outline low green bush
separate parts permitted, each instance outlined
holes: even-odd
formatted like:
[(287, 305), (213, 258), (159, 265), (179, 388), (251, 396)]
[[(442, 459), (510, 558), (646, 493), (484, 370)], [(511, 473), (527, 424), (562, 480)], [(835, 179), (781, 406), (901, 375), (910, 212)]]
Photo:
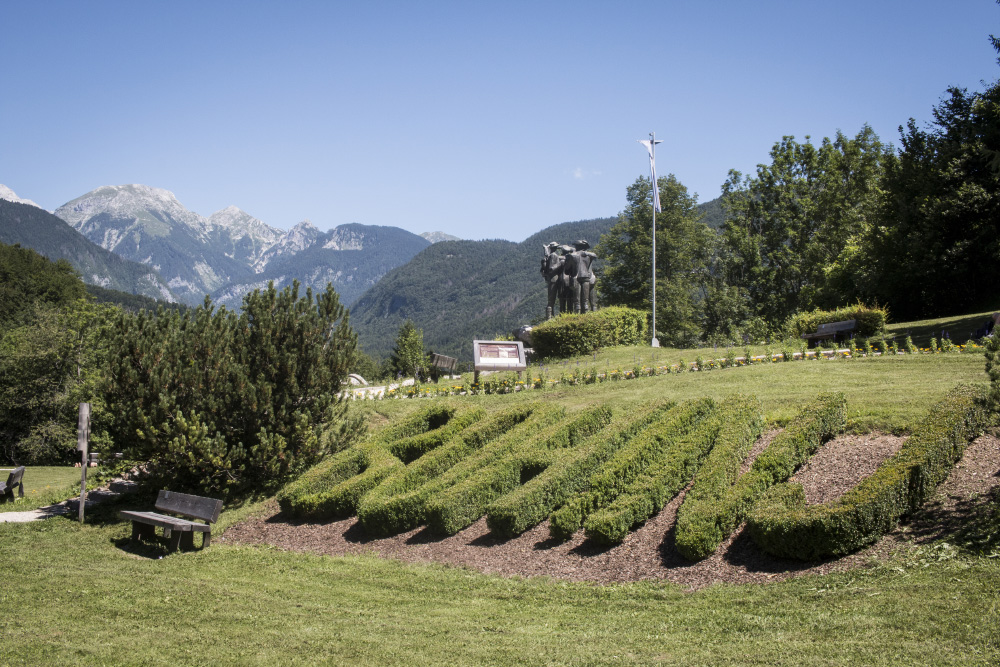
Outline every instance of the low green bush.
[(815, 333), (820, 324), (852, 320), (856, 321), (855, 335), (860, 338), (884, 335), (888, 314), (885, 308), (872, 308), (860, 303), (854, 306), (846, 307), (831, 311), (816, 310), (798, 313), (790, 317), (785, 323), (783, 328), (786, 336), (798, 339), (802, 334)]
[(786, 480), (815, 452), (824, 441), (843, 430), (846, 424), (846, 402), (843, 394), (822, 394), (802, 410), (756, 459), (748, 472), (737, 479), (713, 505), (704, 504), (697, 524), (705, 533), (696, 540), (689, 539), (688, 543), (703, 542), (690, 554), (697, 558), (715, 544), (716, 548), (747, 516), (753, 507), (770, 487)]
[(600, 544), (611, 545), (622, 542), (630, 530), (657, 513), (692, 480), (709, 452), (715, 447), (718, 440), (733, 433), (746, 434), (748, 417), (752, 420), (755, 415), (747, 413), (747, 399), (737, 396), (724, 400), (718, 408), (697, 424), (689, 434), (679, 439), (665, 452), (663, 457), (640, 474), (633, 484), (606, 506), (590, 515), (583, 524), (587, 537)]
[(661, 419), (622, 447), (601, 469), (593, 474), (589, 480), (587, 489), (571, 497), (550, 516), (550, 533), (553, 538), (565, 541), (581, 528), (587, 516), (610, 502), (629, 486), (643, 471), (660, 459), (676, 440), (685, 436), (700, 421), (715, 408), (713, 401), (709, 397), (685, 402), (673, 408), (663, 415)]
[(767, 552), (780, 557), (813, 560), (844, 555), (869, 545), (894, 528), (900, 518), (915, 510), (928, 500), (962, 455), (968, 442), (982, 433), (990, 418), (984, 404), (985, 390), (961, 385), (933, 408), (928, 416), (915, 429), (900, 451), (890, 458), (872, 474), (835, 501), (807, 507), (802, 486), (795, 483), (780, 484), (769, 490), (748, 517), (748, 529), (755, 542)]
[(720, 433), (712, 450), (694, 479), (692, 487), (687, 493), (677, 515), (675, 541), (678, 551), (688, 560), (700, 560), (714, 553), (729, 532), (722, 524), (718, 510), (721, 502), (738, 477), (741, 465), (754, 443), (761, 435), (765, 426), (763, 407), (758, 398), (747, 396), (735, 396), (726, 402), (725, 409), (729, 416)]
[[(542, 416), (542, 422), (552, 422), (540, 430), (535, 430), (530, 438), (520, 437), (520, 430), (513, 431), (492, 446), (481, 451), (457, 465), (440, 478), (443, 489), (432, 494), (426, 505), (427, 525), (435, 533), (452, 535), (473, 523), (485, 514), (488, 504), (514, 489), (546, 468), (554, 458), (545, 453), (573, 448), (608, 424), (611, 418), (611, 409), (600, 407), (570, 419), (558, 419), (554, 413), (551, 417)], [(536, 422), (532, 418), (532, 429)]]
[(610, 306), (594, 312), (562, 316), (550, 319), (532, 329), (532, 345), (539, 357), (552, 358), (589, 354), (606, 347), (641, 344), (645, 340), (647, 313), (622, 306)]
[(576, 447), (562, 451), (546, 469), (526, 483), (491, 503), (487, 508), (487, 523), (492, 533), (503, 538), (514, 537), (539, 524), (572, 495), (584, 489), (590, 477), (625, 444), (659, 418), (675, 404), (664, 401), (654, 401), (616, 414), (610, 424)]
[(282, 510), (293, 516), (306, 516), (316, 519), (338, 518), (353, 514), (361, 497), (395, 471), (403, 468), (404, 464), (448, 441), (462, 431), (485, 417), (485, 412), (478, 408), (457, 413), (456, 408), (444, 406), (432, 406), (397, 425), (386, 429), (362, 443), (330, 457), (287, 486), (278, 494), (277, 499)]
[(357, 509), (358, 521), (367, 532), (378, 535), (389, 535), (413, 528), (424, 523), (425, 509), (429, 489), (426, 484), (471, 454), (529, 419), (541, 407), (535, 402), (510, 408), (457, 434), (447, 442), (385, 478), (379, 485), (361, 498)]

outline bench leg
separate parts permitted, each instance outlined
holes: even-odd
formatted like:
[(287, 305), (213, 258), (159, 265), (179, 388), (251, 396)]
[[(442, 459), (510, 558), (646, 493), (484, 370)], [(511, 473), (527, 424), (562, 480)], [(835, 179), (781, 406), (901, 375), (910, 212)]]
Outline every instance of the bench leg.
[(132, 521), (132, 540), (142, 540), (155, 538), (155, 527), (150, 524), (141, 523), (137, 521)]
[(179, 548), (182, 535), (181, 531), (170, 531), (168, 528), (165, 532), (165, 536), (167, 539), (168, 552), (176, 552)]
[(192, 531), (186, 531), (184, 532), (179, 532), (179, 547), (184, 550), (194, 550), (194, 537)]
[(203, 537), (202, 544), (202, 549), (206, 548), (210, 546), (211, 540), (211, 532), (207, 531), (202, 533)]

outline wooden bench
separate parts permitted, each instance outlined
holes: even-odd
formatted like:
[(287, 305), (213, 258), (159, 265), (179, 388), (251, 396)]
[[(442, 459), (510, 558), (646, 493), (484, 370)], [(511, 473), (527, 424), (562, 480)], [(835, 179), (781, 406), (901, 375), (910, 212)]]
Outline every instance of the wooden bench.
[(856, 327), (856, 320), (848, 320), (839, 322), (825, 323), (819, 325), (816, 332), (807, 334), (802, 334), (800, 337), (808, 341), (810, 347), (814, 347), (815, 341), (826, 339), (841, 340), (847, 333), (853, 333)]
[(14, 488), (18, 488), (18, 497), (24, 498), (23, 482), (22, 480), (25, 470), (25, 466), (21, 466), (12, 470), (9, 475), (6, 482), (0, 482), (0, 498), (5, 502), (8, 498), (12, 501), (15, 501)]
[(433, 379), (436, 383), (439, 378), (439, 371), (447, 371), (449, 375), (456, 371), (458, 364), (458, 359), (453, 357), (435, 353), (431, 353), (430, 358), (430, 364), (432, 368)]
[[(175, 551), (179, 548), (194, 549), (194, 532), (203, 533), (202, 548), (209, 547), (211, 539), (211, 524), (217, 521), (223, 505), (221, 500), (162, 490), (160, 490), (155, 505), (156, 512), (121, 511), (118, 517), (132, 520), (132, 540), (154, 538), (156, 526), (164, 528), (164, 537), (168, 539), (168, 546), (171, 552)], [(207, 523), (200, 523), (186, 519), (165, 515), (157, 512), (167, 512), (185, 517), (202, 520)]]

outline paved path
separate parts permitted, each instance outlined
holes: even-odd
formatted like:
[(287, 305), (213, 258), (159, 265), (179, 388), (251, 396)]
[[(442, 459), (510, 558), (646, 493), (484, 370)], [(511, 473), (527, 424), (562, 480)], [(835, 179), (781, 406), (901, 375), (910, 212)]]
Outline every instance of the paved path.
[[(79, 498), (77, 497), (49, 506), (32, 510), (0, 512), (0, 523), (24, 523), (64, 515), (77, 515), (79, 510)], [(101, 488), (88, 491), (85, 511), (98, 503), (118, 497), (122, 494)]]

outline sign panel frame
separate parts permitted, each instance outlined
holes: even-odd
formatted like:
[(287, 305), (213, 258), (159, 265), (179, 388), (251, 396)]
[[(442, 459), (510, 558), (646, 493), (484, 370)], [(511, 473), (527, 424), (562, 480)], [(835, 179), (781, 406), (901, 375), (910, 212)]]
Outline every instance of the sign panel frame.
[(473, 351), (474, 371), (525, 371), (527, 367), (523, 341), (503, 341), (473, 340)]

